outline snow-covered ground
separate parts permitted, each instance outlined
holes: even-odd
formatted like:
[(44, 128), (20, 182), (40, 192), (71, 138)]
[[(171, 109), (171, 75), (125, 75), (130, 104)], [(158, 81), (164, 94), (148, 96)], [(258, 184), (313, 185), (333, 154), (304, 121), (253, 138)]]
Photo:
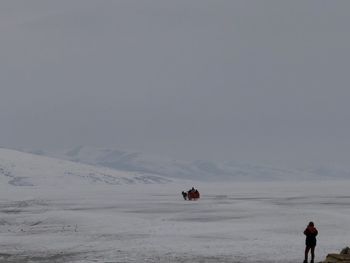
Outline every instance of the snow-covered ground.
[[(137, 179), (130, 184), (128, 180), (113, 184), (100, 180), (93, 180), (88, 176), (73, 176), (74, 180), (59, 167), (64, 167), (68, 171), (83, 175), (90, 172), (96, 177), (102, 176), (100, 168), (42, 157), (22, 154), (12, 151), (1, 150), (0, 155), (0, 163), (2, 167), (0, 186), (0, 262), (14, 262), (18, 263), (31, 262), (106, 262), (216, 262), (299, 262), (303, 259), (304, 239), (302, 232), (309, 221), (313, 220), (319, 231), (318, 244), (316, 251), (316, 261), (322, 261), (328, 252), (335, 252), (350, 244), (350, 192), (350, 180), (334, 181), (264, 182), (232, 182), (218, 183), (181, 181), (181, 180), (145, 182)], [(181, 191), (196, 186), (201, 192), (201, 199), (197, 201), (183, 201)], [(135, 174), (127, 174), (104, 170), (112, 178), (129, 177), (134, 179)], [(37, 167), (46, 162), (47, 176)], [(19, 184), (8, 183), (19, 177)]]

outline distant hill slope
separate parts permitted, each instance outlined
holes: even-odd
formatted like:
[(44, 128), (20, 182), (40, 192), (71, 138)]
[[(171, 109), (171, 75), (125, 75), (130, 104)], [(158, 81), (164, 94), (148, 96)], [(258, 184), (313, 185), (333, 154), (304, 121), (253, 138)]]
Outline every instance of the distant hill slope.
[(120, 171), (103, 167), (98, 167), (90, 165), (58, 159), (22, 152), (0, 148), (0, 184), (8, 184), (14, 186), (56, 186), (92, 184), (125, 185), (123, 184), (159, 184), (172, 182), (174, 180), (149, 173), (143, 172), (134, 172)]
[(350, 173), (344, 172), (340, 173), (333, 170), (329, 170), (322, 169), (323, 173), (319, 173), (317, 169), (304, 170), (292, 169), (284, 169), (273, 167), (258, 165), (243, 164), (236, 162), (232, 162), (218, 163), (206, 161), (197, 161), (189, 162), (174, 160), (164, 157), (152, 156), (139, 153), (122, 151), (115, 149), (108, 149), (80, 146), (64, 151), (52, 153), (47, 153), (40, 151), (35, 153), (57, 157), (62, 159), (125, 171), (132, 172), (153, 174), (170, 178), (187, 179), (191, 180), (210, 181), (226, 180), (245, 181), (257, 180), (260, 181), (283, 180), (312, 180), (322, 178), (335, 178), (339, 177), (346, 178), (350, 178)]

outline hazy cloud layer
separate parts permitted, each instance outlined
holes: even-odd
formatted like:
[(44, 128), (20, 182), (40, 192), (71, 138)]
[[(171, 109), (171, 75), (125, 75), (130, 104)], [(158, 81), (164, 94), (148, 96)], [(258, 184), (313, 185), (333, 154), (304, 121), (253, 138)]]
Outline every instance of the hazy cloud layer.
[(236, 159), (250, 161), (337, 161), (346, 163), (350, 152), (350, 90), (349, 86), (350, 46), (350, 1), (208, 1), (204, 0), (182, 1), (91, 1), (87, 0), (61, 1), (33, 1), (1, 1), (0, 6), (0, 67), (1, 89), (0, 103), (1, 145), (7, 147), (58, 148), (74, 146), (79, 144), (116, 147), (168, 155), (175, 158), (225, 160)]

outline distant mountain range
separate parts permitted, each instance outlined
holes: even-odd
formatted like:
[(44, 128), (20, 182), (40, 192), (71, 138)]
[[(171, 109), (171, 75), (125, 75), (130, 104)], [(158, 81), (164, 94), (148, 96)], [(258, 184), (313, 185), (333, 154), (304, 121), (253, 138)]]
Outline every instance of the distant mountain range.
[(174, 180), (157, 175), (144, 172), (137, 172), (119, 171), (104, 167), (100, 167), (43, 156), (0, 148), (0, 184), (4, 185), (8, 184), (14, 186), (45, 186), (63, 187), (73, 185), (79, 186), (95, 184), (102, 185), (114, 185), (137, 184), (160, 184), (173, 182)]
[(0, 183), (15, 186), (58, 186), (92, 184), (122, 185), (129, 184), (161, 184), (175, 182), (183, 182), (185, 180), (215, 182), (224, 181), (270, 181), (283, 180), (287, 181), (304, 180), (337, 179), (350, 179), (350, 173), (347, 169), (336, 167), (318, 167), (310, 169), (284, 169), (266, 166), (243, 164), (232, 162), (218, 163), (206, 161), (197, 161), (189, 162), (169, 159), (169, 158), (146, 155), (141, 153), (122, 151), (114, 149), (105, 149), (79, 146), (69, 150), (52, 152), (24, 150), (19, 151), (0, 148)]
[(90, 165), (101, 167), (107, 167), (116, 170), (134, 173), (149, 174), (162, 177), (206, 181), (217, 181), (226, 180), (249, 181), (254, 180), (261, 181), (284, 180), (310, 180), (321, 179), (350, 178), (350, 174), (349, 170), (337, 167), (320, 167), (305, 169), (288, 169), (259, 165), (244, 164), (236, 162), (230, 162), (218, 163), (200, 160), (190, 162), (175, 160), (169, 158), (156, 156), (147, 155), (142, 153), (123, 151), (116, 149), (97, 148), (84, 146), (80, 146), (67, 150), (54, 152), (32, 151), (32, 153), (38, 154)]

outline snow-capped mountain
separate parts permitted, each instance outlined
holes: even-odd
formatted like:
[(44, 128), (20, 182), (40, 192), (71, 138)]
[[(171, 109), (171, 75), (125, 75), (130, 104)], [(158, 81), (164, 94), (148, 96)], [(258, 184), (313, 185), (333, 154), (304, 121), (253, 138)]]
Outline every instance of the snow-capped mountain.
[(321, 178), (335, 178), (339, 177), (344, 178), (350, 177), (350, 173), (327, 173), (320, 174), (317, 169), (289, 169), (272, 167), (268, 166), (244, 164), (236, 162), (217, 163), (208, 161), (196, 161), (190, 162), (175, 160), (169, 158), (149, 155), (136, 152), (123, 151), (116, 149), (108, 149), (83, 146), (79, 146), (65, 151), (47, 153), (42, 151), (35, 151), (33, 153), (51, 156), (58, 158), (86, 164), (114, 169), (121, 171), (152, 174), (169, 178), (174, 178), (207, 181), (228, 180), (245, 181), (256, 180), (260, 181), (271, 180), (309, 180)]
[(43, 156), (0, 148), (0, 183), (15, 186), (62, 186), (78, 184), (78, 185), (89, 184), (105, 184), (112, 185), (135, 184), (169, 183), (174, 180), (145, 172), (136, 172), (118, 171), (114, 169), (110, 169), (105, 167), (100, 167)]

